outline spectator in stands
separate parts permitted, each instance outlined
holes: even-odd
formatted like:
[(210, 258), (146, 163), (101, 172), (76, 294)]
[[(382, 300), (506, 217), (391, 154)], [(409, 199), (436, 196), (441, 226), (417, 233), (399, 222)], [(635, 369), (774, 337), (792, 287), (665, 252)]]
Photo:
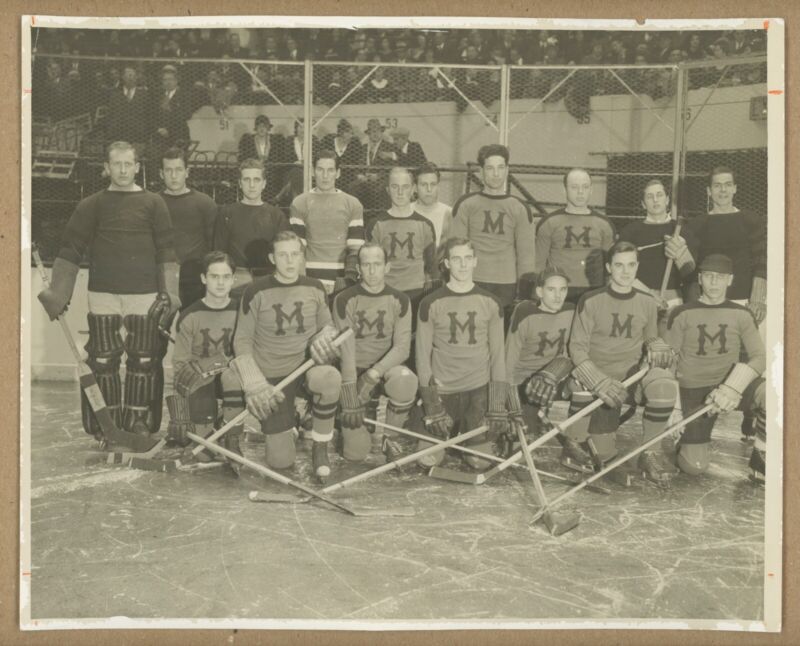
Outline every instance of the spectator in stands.
[(392, 140), (397, 151), (397, 164), (401, 166), (412, 168), (416, 168), (428, 161), (420, 143), (409, 140), (410, 132), (408, 128), (401, 126), (394, 129), (391, 133)]
[(397, 101), (395, 87), (385, 75), (384, 67), (377, 67), (371, 76), (367, 85), (366, 94), (367, 101), (371, 103), (387, 103)]
[(371, 211), (370, 216), (377, 210), (388, 208), (389, 199), (385, 189), (387, 178), (387, 169), (397, 164), (398, 158), (397, 151), (393, 144), (384, 137), (385, 128), (376, 117), (368, 120), (366, 131), (368, 138), (366, 145), (362, 149), (362, 158), (359, 163), (370, 167), (365, 171), (357, 171), (356, 178), (348, 192), (356, 197), (364, 205), (365, 211)]
[(297, 41), (293, 36), (288, 36), (286, 40), (283, 56), (284, 60), (291, 61), (299, 61), (303, 60), (304, 56), (298, 45)]
[(250, 50), (246, 47), (241, 46), (240, 35), (234, 32), (229, 34), (228, 39), (228, 46), (226, 52), (231, 59), (245, 59), (250, 57)]
[(705, 59), (706, 54), (703, 48), (702, 42), (699, 34), (695, 33), (690, 36), (686, 51), (689, 60), (694, 61)]
[(238, 159), (242, 161), (254, 159), (261, 163), (264, 168), (264, 177), (266, 181), (266, 195), (268, 199), (276, 195), (282, 187), (280, 180), (284, 171), (283, 167), (274, 165), (285, 161), (283, 136), (276, 134), (271, 134), (272, 125), (270, 119), (265, 115), (257, 115), (255, 122), (255, 129), (253, 133), (245, 133), (240, 139), (238, 146)]
[[(276, 203), (280, 205), (289, 205), (295, 197), (303, 192), (303, 166), (305, 157), (304, 128), (303, 122), (296, 120), (294, 124), (294, 136), (289, 139), (286, 148), (285, 162), (293, 165), (287, 168), (284, 177), (282, 187), (276, 198)], [(319, 149), (317, 137), (313, 135), (312, 140), (312, 152)]]
[(354, 135), (354, 130), (349, 121), (342, 119), (337, 123), (337, 131), (324, 137), (321, 144), (321, 148), (333, 150), (339, 159), (338, 166), (341, 170), (340, 185), (349, 188), (356, 178), (357, 171), (350, 167), (356, 165), (364, 164), (362, 144)]
[(108, 105), (108, 113), (106, 119), (106, 133), (108, 141), (126, 141), (139, 146), (147, 141), (149, 127), (149, 114), (152, 104), (146, 88), (138, 87), (138, 70), (132, 65), (128, 64), (124, 66), (122, 74), (122, 87), (111, 94)]
[(187, 122), (193, 111), (191, 100), (186, 91), (179, 87), (177, 71), (173, 65), (167, 65), (162, 68), (161, 79), (162, 90), (159, 96), (155, 98), (156, 102), (154, 112), (154, 141), (158, 148), (158, 156), (162, 150), (171, 147), (184, 147), (188, 144), (190, 137), (189, 128)]

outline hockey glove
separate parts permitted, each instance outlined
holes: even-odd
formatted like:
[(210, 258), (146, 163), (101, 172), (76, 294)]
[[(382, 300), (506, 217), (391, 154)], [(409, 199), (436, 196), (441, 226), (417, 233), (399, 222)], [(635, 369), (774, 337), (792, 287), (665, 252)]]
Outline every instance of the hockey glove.
[(239, 376), (245, 396), (246, 405), (249, 412), (261, 421), (267, 418), (269, 414), (276, 411), (285, 398), (283, 393), (268, 383), (260, 369), (251, 355), (242, 355), (234, 359), (231, 363)]
[(750, 299), (748, 300), (747, 307), (752, 313), (756, 321), (756, 325), (760, 325), (766, 318), (766, 304), (767, 286), (766, 279), (759, 277), (754, 277), (752, 285)]
[(651, 368), (658, 368), (671, 369), (674, 361), (674, 352), (671, 346), (658, 336), (645, 342), (647, 353), (647, 360)]
[(734, 410), (739, 406), (742, 394), (752, 381), (758, 377), (758, 372), (748, 365), (743, 363), (737, 363), (733, 368), (723, 383), (711, 392), (704, 402), (713, 406), (710, 412), (713, 415)]
[(619, 381), (610, 377), (608, 377), (599, 383), (592, 389), (593, 393), (603, 401), (609, 408), (620, 408), (628, 400), (628, 392), (624, 385)]
[(425, 416), (424, 421), (426, 426), (432, 435), (445, 440), (449, 438), (449, 434), (453, 427), (453, 420), (447, 413), (442, 403), (436, 386), (430, 386), (426, 387), (420, 387), (420, 395), (422, 399)]
[(230, 359), (222, 353), (219, 353), (209, 357), (189, 361), (183, 364), (177, 372), (175, 376), (175, 389), (177, 393), (185, 397), (189, 395), (212, 380), (217, 375), (224, 371), (230, 363)]
[(692, 255), (687, 246), (686, 240), (679, 235), (675, 236), (665, 236), (665, 243), (664, 247), (666, 257), (673, 259), (675, 263), (679, 268), (689, 263), (695, 264)]
[(372, 398), (373, 393), (380, 380), (380, 376), (376, 370), (370, 368), (363, 373), (357, 380), (357, 397), (361, 406), (366, 406)]
[(518, 432), (520, 428), (524, 435), (527, 431), (527, 425), (525, 422), (519, 397), (517, 387), (513, 385), (509, 385), (507, 390), (508, 426), (507, 431), (496, 438), (495, 443), (495, 452), (502, 457), (509, 457), (513, 451), (514, 442), (518, 441)]
[(52, 269), (50, 285), (38, 294), (38, 298), (44, 307), (51, 321), (56, 319), (65, 312), (72, 296), (79, 268), (79, 266), (60, 257), (55, 259)]
[(524, 392), (529, 403), (538, 407), (543, 410), (548, 410), (557, 393), (559, 384), (568, 377), (573, 367), (571, 360), (566, 357), (557, 357), (530, 378)]
[(174, 317), (181, 305), (179, 294), (179, 264), (172, 262), (158, 264), (159, 278), (159, 293), (148, 311), (148, 315), (155, 319), (160, 329), (168, 330)]
[(364, 422), (364, 408), (359, 401), (356, 384), (351, 382), (341, 384), (340, 403), (340, 416), (342, 427), (352, 429), (356, 429), (362, 427)]
[(485, 416), (489, 429), (490, 437), (496, 437), (509, 432), (509, 417), (506, 408), (506, 401), (508, 389), (508, 384), (505, 382), (490, 381), (488, 385), (488, 408)]
[(333, 342), (337, 336), (337, 332), (335, 328), (327, 324), (323, 329), (312, 338), (310, 349), (311, 358), (319, 365), (329, 364), (336, 360), (341, 354), (339, 347), (334, 345)]
[(185, 448), (190, 442), (187, 433), (191, 432), (195, 433), (195, 427), (191, 420), (188, 400), (184, 397), (179, 395), (170, 395), (165, 398), (167, 405), (170, 418), (167, 431), (167, 441), (171, 444), (175, 444)]

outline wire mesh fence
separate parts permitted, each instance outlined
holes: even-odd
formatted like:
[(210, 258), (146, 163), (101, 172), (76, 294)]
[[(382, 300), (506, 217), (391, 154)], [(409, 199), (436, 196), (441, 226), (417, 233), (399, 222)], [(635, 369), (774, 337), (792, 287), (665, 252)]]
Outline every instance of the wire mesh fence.
[(507, 143), (511, 153), (509, 187), (541, 216), (564, 204), (563, 173), (575, 166), (587, 168), (594, 179), (591, 205), (621, 226), (642, 214), (641, 191), (649, 179), (660, 178), (670, 187), (683, 175), (681, 202), (689, 216), (707, 209), (706, 175), (713, 166), (726, 165), (736, 171), (738, 206), (766, 214), (766, 63), (763, 57), (661, 65), (593, 66), (452, 65), (349, 62), (283, 62), (275, 60), (127, 58), (54, 55), (33, 58), (32, 143), (33, 234), (47, 260), (55, 255), (63, 227), (79, 200), (107, 186), (103, 165), (107, 144), (120, 138), (135, 143), (142, 161), (138, 182), (150, 190), (161, 190), (160, 155), (169, 145), (184, 147), (189, 159), (189, 184), (223, 204), (239, 200), (238, 164), (247, 157), (260, 158), (268, 173), (264, 198), (286, 209), (294, 196), (311, 186), (309, 158), (320, 148), (334, 149), (342, 160), (339, 187), (361, 198), (368, 215), (389, 206), (385, 185), (386, 168), (395, 165), (415, 166), (433, 160), (442, 170), (439, 199), (452, 204), (462, 193), (481, 187), (476, 155), (482, 144)]

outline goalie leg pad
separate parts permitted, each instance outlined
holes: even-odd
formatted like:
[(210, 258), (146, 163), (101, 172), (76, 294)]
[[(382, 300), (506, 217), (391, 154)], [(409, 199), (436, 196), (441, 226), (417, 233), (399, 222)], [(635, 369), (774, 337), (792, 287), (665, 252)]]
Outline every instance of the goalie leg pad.
[(337, 369), (328, 365), (319, 365), (311, 368), (306, 375), (306, 387), (312, 396), (313, 400), (312, 408), (313, 424), (311, 437), (313, 441), (324, 442), (332, 440), (335, 416), (337, 409), (341, 386), (341, 375)]
[(265, 440), (265, 451), (266, 463), (268, 467), (278, 469), (283, 469), (291, 467), (294, 464), (296, 455), (294, 429), (289, 429), (282, 432), (267, 434)]
[[(89, 338), (85, 346), (88, 357), (87, 363), (92, 370), (107, 407), (114, 421), (118, 426), (122, 424), (121, 414), (122, 388), (120, 374), (121, 356), (124, 350), (124, 346), (120, 331), (122, 319), (119, 315), (95, 314), (90, 312), (87, 317), (89, 329)], [(81, 389), (81, 409), (83, 426), (86, 433), (97, 437), (103, 433), (85, 394)]]
[(689, 475), (696, 476), (701, 474), (707, 470), (710, 464), (711, 446), (710, 442), (702, 443), (681, 443), (678, 450), (676, 462), (681, 471)]
[(644, 376), (642, 393), (645, 404), (642, 420), (644, 441), (653, 438), (665, 428), (671, 415), (677, 398), (678, 388), (677, 383), (666, 369), (653, 368)]
[[(160, 348), (160, 341), (156, 321), (149, 316), (135, 315), (128, 315), (123, 319), (127, 334), (124, 343), (127, 356), (126, 366), (125, 397), (123, 416), (123, 425), (128, 430), (142, 433), (145, 429), (154, 434), (158, 429), (155, 424), (156, 420), (153, 414), (153, 403), (159, 383), (160, 360), (158, 356)], [(160, 423), (160, 411), (157, 419)], [(163, 375), (161, 379), (163, 389)]]

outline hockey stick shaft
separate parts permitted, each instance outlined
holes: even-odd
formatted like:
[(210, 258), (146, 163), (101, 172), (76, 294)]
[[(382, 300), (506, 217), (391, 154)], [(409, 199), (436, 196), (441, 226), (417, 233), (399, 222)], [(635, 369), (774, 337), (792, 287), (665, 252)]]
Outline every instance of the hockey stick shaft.
[[(205, 440), (209, 442), (214, 442), (236, 425), (243, 423), (249, 414), (247, 410), (244, 410), (222, 426)], [(313, 359), (309, 359), (302, 364), (279, 382), (275, 387), (278, 390), (282, 390), (316, 364)], [(337, 347), (352, 335), (353, 333), (351, 328), (346, 328), (331, 342), (333, 346)], [(192, 455), (196, 456), (206, 448), (201, 445), (196, 447), (192, 451)]]
[[(497, 473), (506, 469), (510, 464), (518, 461), (524, 451), (530, 452), (542, 445), (576, 422), (585, 417), (604, 404), (599, 398), (594, 401), (571, 416), (537, 439), (533, 442), (522, 447), (521, 449), (485, 474), (483, 479), (484, 481)], [(622, 382), (623, 386), (628, 387), (640, 380), (648, 372), (649, 368), (643, 368)]]
[[(652, 446), (669, 434), (683, 427), (712, 409), (713, 404), (706, 404), (687, 417), (673, 425), (668, 427), (652, 438), (632, 450), (627, 454), (612, 461), (602, 470), (587, 478), (571, 489), (565, 492), (551, 501), (549, 506), (551, 507), (561, 502), (570, 497), (585, 487)], [(541, 516), (541, 512), (534, 519), (535, 521)]]
[(340, 482), (325, 487), (322, 491), (326, 493), (338, 490), (350, 485), (367, 479), (417, 460), (427, 455), (458, 444), (471, 438), (487, 431), (487, 427), (484, 425), (461, 434), (442, 442), (441, 444), (436, 444), (375, 468)]
[[(364, 421), (368, 424), (389, 430), (430, 443), (440, 444), (445, 441), (439, 439), (409, 430), (374, 420), (365, 418)], [(491, 461), (497, 463), (502, 463), (504, 459), (496, 455), (480, 451), (458, 444), (451, 447), (455, 450)], [(537, 469), (539, 474), (557, 481), (575, 485), (575, 481), (560, 475)], [(525, 470), (525, 466), (516, 462), (511, 465)], [(602, 488), (595, 488), (602, 493), (608, 493), (608, 491)]]
[(268, 478), (301, 491), (349, 514), (355, 516), (355, 512), (348, 507), (329, 498), (322, 493), (293, 480), (259, 463), (255, 462), (189, 431), (186, 435), (193, 441), (205, 448), (253, 470)]
[[(674, 262), (674, 258), (668, 258), (659, 293), (660, 298), (663, 299), (666, 292)], [(673, 236), (679, 236), (682, 226), (682, 221), (679, 217), (674, 231)], [(673, 212), (676, 212), (676, 204), (673, 204)]]

